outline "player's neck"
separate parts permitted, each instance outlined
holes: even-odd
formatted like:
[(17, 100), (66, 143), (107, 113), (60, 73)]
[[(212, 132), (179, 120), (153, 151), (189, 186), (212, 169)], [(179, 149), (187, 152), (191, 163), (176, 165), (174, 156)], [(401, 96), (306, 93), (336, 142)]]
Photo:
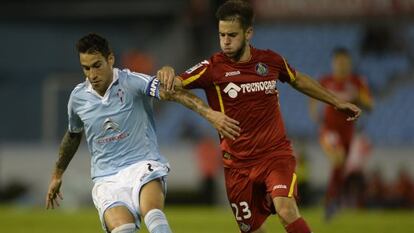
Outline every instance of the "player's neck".
[(98, 90), (95, 90), (99, 95), (103, 97), (107, 91), (113, 81), (114, 77), (113, 79), (113, 71), (111, 71), (110, 77), (107, 82), (102, 89)]
[(239, 63), (244, 63), (250, 61), (251, 57), (252, 57), (250, 45), (247, 44), (243, 51), (242, 55), (237, 59), (230, 59), (234, 62)]

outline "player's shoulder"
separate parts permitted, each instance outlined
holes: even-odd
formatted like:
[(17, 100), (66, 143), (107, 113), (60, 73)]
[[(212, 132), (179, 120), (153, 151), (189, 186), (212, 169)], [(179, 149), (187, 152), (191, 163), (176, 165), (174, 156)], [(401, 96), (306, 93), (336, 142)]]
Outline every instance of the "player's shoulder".
[(284, 61), (284, 59), (282, 55), (275, 51), (270, 49), (261, 49), (253, 47), (251, 47), (252, 52), (256, 58), (256, 59), (267, 62), (283, 63)]
[(85, 81), (76, 85), (71, 92), (71, 96), (75, 97), (81, 95), (87, 88), (87, 82), (85, 79)]
[(114, 68), (114, 72), (117, 72), (118, 78), (119, 81), (123, 82), (130, 79), (138, 79), (147, 82), (151, 81), (153, 78), (154, 77), (147, 74), (136, 72), (132, 71), (128, 69), (120, 69)]
[(86, 99), (87, 99), (86, 91), (88, 87), (88, 83), (85, 79), (85, 81), (76, 85), (70, 93), (69, 102), (71, 105), (72, 106), (79, 106), (82, 101)]
[(210, 63), (211, 65), (214, 64), (226, 63), (228, 62), (228, 58), (226, 56), (223, 52), (218, 52), (214, 53), (208, 60), (205, 60), (205, 61)]
[(154, 76), (152, 76), (142, 73), (132, 71), (128, 69), (120, 69), (114, 68), (114, 72), (116, 72), (117, 78), (118, 79), (114, 85), (120, 84), (120, 88), (121, 87), (130, 92), (135, 93), (138, 91), (136, 90), (141, 90), (147, 88), (150, 84), (153, 79), (154, 81)]
[(357, 85), (365, 85), (367, 84), (367, 80), (364, 76), (357, 73), (353, 73), (355, 74), (352, 74), (351, 78), (351, 82), (352, 82)]

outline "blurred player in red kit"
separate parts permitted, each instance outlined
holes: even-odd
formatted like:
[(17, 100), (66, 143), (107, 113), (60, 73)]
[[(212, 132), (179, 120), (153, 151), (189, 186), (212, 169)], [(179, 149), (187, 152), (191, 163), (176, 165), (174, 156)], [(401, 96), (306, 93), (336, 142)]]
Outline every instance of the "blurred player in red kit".
[[(346, 185), (348, 178), (351, 183), (355, 180), (354, 184), (363, 182), (361, 174), (364, 161), (368, 157), (370, 149), (369, 143), (364, 135), (356, 136), (355, 122), (347, 121), (347, 115), (338, 111), (332, 106), (326, 106), (324, 110), (323, 118), (319, 121), (317, 101), (311, 100), (310, 111), (311, 117), (316, 121), (321, 123), (320, 138), (320, 143), (325, 153), (328, 157), (332, 168), (325, 199), (325, 217), (328, 221), (343, 203), (346, 191), (346, 186), (354, 186), (351, 184)], [(373, 105), (373, 101), (368, 87), (361, 76), (353, 73), (352, 64), (352, 60), (348, 50), (344, 48), (337, 48), (333, 50), (332, 61), (332, 73), (323, 77), (320, 81), (321, 85), (342, 99), (353, 103), (366, 110), (371, 110)]]
[(212, 109), (219, 110), (240, 122), (240, 135), (234, 139), (228, 139), (221, 137), (220, 143), (225, 171), (225, 175), (227, 194), (235, 218), (241, 232), (264, 232), (262, 225), (270, 214), (277, 213), (283, 225), (288, 233), (307, 233), (311, 232), (305, 220), (300, 216), (295, 198), (297, 191), (295, 168), (296, 163), (290, 142), (287, 138), (279, 107), (277, 81), (288, 83), (297, 90), (334, 106), (340, 111), (345, 112), (352, 121), (360, 115), (360, 109), (354, 105), (341, 100), (333, 95), (307, 76), (293, 69), (282, 56), (270, 50), (258, 50), (249, 44), (253, 34), (253, 20), (254, 16), (252, 8), (247, 2), (231, 0), (222, 4), (216, 12), (218, 23), (220, 45), (222, 51), (192, 67), (175, 79), (175, 86), (188, 89), (201, 88), (206, 92), (208, 102)]

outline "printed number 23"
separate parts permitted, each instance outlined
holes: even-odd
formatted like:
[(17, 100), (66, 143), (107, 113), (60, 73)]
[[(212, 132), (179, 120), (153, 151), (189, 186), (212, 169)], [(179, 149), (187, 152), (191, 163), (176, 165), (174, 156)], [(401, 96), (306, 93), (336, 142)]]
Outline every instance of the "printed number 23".
[[(244, 202), (240, 202), (239, 205), (235, 204), (236, 203), (231, 203), (231, 206), (235, 209), (235, 213), (236, 219), (237, 221), (241, 221), (243, 217), (243, 219), (249, 219), (251, 216), (251, 212), (250, 210), (247, 202), (243, 201)], [(241, 212), (243, 213), (239, 213), (239, 207), (241, 208)], [(241, 216), (239, 216), (239, 214), (244, 214)]]

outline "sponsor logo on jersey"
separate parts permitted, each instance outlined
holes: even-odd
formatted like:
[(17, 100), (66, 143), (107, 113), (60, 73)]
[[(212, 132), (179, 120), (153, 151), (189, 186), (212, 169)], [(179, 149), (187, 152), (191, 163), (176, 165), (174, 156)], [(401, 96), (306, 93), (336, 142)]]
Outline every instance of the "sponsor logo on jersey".
[(116, 131), (116, 132), (120, 132), (119, 125), (119, 124), (115, 122), (110, 118), (106, 118), (104, 121), (103, 126), (103, 128), (105, 132), (109, 130)]
[(203, 61), (190, 68), (186, 71), (185, 72), (185, 73), (190, 74), (199, 68), (205, 65), (207, 65), (210, 63), (206, 60)]
[(117, 134), (119, 135), (103, 138), (101, 138), (97, 140), (98, 144), (103, 144), (116, 141), (119, 141), (127, 137), (128, 135), (129, 137), (129, 134), (125, 132), (124, 132), (120, 134)]
[(121, 131), (118, 123), (114, 122), (111, 118), (106, 118), (104, 121), (103, 125), (103, 129), (105, 132), (110, 131), (117, 132), (118, 134), (113, 136), (105, 137), (98, 138), (97, 141), (98, 144), (103, 144), (115, 141), (119, 141), (125, 138), (130, 134), (126, 132), (121, 133)]
[(252, 227), (248, 224), (242, 223), (243, 222), (239, 223), (239, 227), (241, 231), (246, 232), (248, 232), (251, 228)]
[(231, 82), (227, 85), (223, 91), (227, 94), (232, 98), (236, 98), (237, 97), (239, 92), (242, 91), (242, 93), (247, 93), (263, 91), (267, 94), (276, 94), (278, 93), (276, 89), (276, 81), (274, 80), (268, 81), (257, 82), (251, 83), (245, 83), (240, 85), (240, 86), (235, 84)]
[(236, 75), (240, 75), (242, 73), (239, 71), (230, 71), (232, 72), (227, 72), (225, 73), (225, 77), (236, 76)]
[(262, 76), (266, 76), (268, 73), (268, 66), (266, 64), (259, 62), (258, 64), (257, 62), (255, 69), (257, 74), (261, 75)]
[(262, 91), (275, 90), (276, 86), (276, 81), (274, 80), (270, 80), (272, 81), (266, 81), (250, 83), (243, 84), (242, 83), (240, 87), (242, 88), (244, 94), (245, 93), (255, 92)]
[(280, 189), (287, 189), (287, 185), (281, 184), (273, 186), (273, 190)]
[(228, 94), (230, 98), (236, 98), (238, 96), (238, 92), (242, 89), (239, 86), (231, 82), (224, 88), (226, 89), (222, 90), (227, 94)]

